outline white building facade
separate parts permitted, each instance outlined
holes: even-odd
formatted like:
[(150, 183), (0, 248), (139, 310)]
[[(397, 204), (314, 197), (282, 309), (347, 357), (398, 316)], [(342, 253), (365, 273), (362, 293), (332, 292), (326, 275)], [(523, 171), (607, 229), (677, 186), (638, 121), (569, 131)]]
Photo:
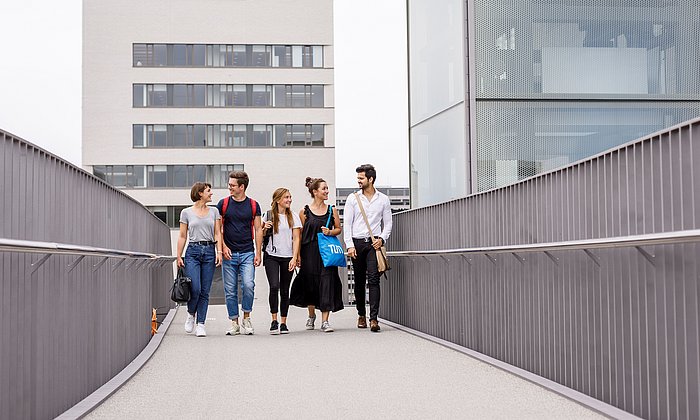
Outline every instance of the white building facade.
[(305, 176), (323, 177), (335, 192), (335, 177), (333, 55), (333, 8), (330, 0), (222, 1), (158, 0), (149, 2), (127, 0), (119, 2), (83, 2), (83, 164), (86, 169), (137, 199), (174, 228), (178, 226), (180, 208), (191, 205), (189, 190), (194, 181), (206, 181), (214, 186), (214, 203), (229, 194), (226, 186), (230, 170), (245, 170), (251, 179), (247, 195), (260, 202), (263, 209), (269, 208), (272, 192), (279, 187), (291, 189), (294, 211), (311, 200), (304, 185)]

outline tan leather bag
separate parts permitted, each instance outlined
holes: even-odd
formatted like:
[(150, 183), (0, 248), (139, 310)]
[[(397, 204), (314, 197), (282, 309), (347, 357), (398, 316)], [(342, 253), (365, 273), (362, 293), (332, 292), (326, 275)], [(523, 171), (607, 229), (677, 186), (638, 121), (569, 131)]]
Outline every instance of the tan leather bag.
[[(379, 249), (375, 249), (378, 268), (378, 272), (381, 274), (391, 269), (389, 263), (385, 246), (383, 244)], [(357, 193), (354, 193), (357, 202), (369, 231), (372, 241), (376, 240), (373, 233), (364, 209), (360, 199)]]

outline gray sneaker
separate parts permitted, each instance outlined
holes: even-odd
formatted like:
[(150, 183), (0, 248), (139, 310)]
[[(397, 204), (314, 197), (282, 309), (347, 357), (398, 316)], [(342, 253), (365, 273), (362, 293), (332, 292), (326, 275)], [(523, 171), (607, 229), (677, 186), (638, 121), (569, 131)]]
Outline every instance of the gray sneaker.
[(248, 335), (253, 335), (254, 333), (254, 329), (251, 322), (249, 317), (243, 319), (242, 326), (243, 334)]
[(231, 327), (230, 329), (226, 331), (226, 335), (232, 336), (240, 334), (240, 326), (237, 319), (235, 320), (231, 320)]
[(315, 321), (316, 317), (315, 316), (313, 317), (309, 317), (307, 320), (306, 325), (306, 329), (309, 330), (313, 330), (315, 327)]
[(324, 332), (332, 332), (335, 330), (330, 326), (329, 321), (323, 321), (321, 327), (321, 331)]

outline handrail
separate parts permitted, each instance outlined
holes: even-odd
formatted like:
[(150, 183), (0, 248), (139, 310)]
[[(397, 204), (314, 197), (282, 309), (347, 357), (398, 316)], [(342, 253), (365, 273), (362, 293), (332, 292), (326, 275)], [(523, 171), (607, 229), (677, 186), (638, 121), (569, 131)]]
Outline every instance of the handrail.
[(453, 254), (487, 254), (510, 253), (543, 252), (577, 249), (586, 250), (659, 245), (674, 244), (700, 241), (700, 229), (693, 230), (677, 231), (630, 236), (592, 239), (557, 242), (501, 246), (453, 249), (410, 251), (389, 251), (387, 256), (398, 257), (423, 256)]
[(134, 259), (141, 259), (167, 261), (173, 261), (177, 258), (173, 256), (167, 256), (141, 252), (118, 250), (86, 246), (37, 241), (17, 240), (4, 238), (0, 238), (0, 252), (18, 252), (44, 254), (58, 254), (84, 256), (93, 256), (109, 258)]

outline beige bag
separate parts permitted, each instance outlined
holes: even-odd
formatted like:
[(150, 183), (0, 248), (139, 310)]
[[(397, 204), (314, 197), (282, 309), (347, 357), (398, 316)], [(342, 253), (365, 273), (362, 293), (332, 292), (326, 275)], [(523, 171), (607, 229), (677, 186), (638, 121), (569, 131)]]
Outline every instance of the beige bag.
[[(387, 252), (385, 246), (381, 246), (380, 248), (375, 250), (378, 268), (378, 272), (381, 274), (391, 269), (388, 261)], [(360, 199), (357, 193), (354, 193), (357, 202), (369, 231), (372, 241), (376, 240), (372, 232), (371, 227)]]

